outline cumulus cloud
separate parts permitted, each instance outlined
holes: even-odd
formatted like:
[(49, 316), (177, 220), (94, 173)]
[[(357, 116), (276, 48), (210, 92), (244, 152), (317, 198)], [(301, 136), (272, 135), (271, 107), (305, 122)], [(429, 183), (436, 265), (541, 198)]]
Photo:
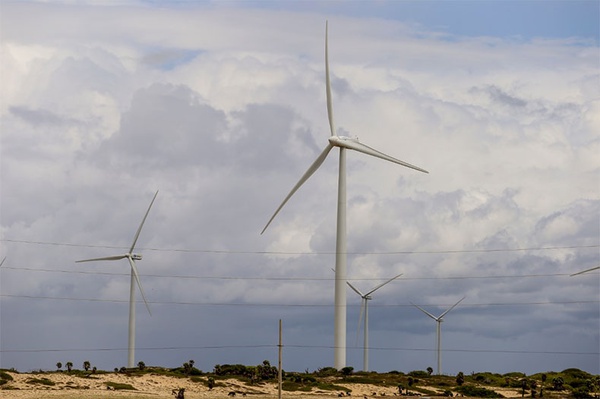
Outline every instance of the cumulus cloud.
[[(276, 11), (217, 6), (160, 7), (17, 3), (3, 6), (2, 43), (3, 76), (1, 178), (2, 279), (1, 366), (23, 370), (55, 367), (57, 355), (77, 357), (108, 369), (124, 364), (129, 273), (126, 261), (75, 265), (74, 260), (116, 254), (127, 250), (154, 191), (160, 190), (136, 248), (145, 257), (138, 264), (153, 317), (138, 305), (139, 357), (149, 364), (177, 365), (193, 356), (202, 370), (226, 362), (257, 364), (273, 356), (263, 345), (276, 345), (276, 319), (284, 319), (286, 342), (304, 349), (289, 351), (289, 370), (315, 369), (333, 363), (333, 278), (338, 152), (334, 149), (325, 163), (297, 192), (262, 236), (260, 231), (291, 188), (326, 145), (330, 134), (326, 110), (323, 44), (324, 16), (314, 12)], [(563, 356), (539, 354), (546, 370), (577, 367), (598, 373), (598, 273), (569, 277), (571, 273), (597, 266), (600, 205), (598, 182), (598, 92), (589, 88), (597, 79), (597, 48), (592, 44), (558, 39), (526, 40), (444, 34), (398, 21), (341, 16), (330, 20), (330, 58), (336, 131), (431, 172), (426, 175), (349, 150), (348, 155), (348, 278), (361, 287), (374, 286), (400, 273), (404, 275), (381, 290), (370, 305), (372, 364), (378, 371), (423, 369), (432, 364), (434, 326), (410, 302), (418, 303), (435, 313), (467, 296), (445, 321), (444, 346), (453, 350), (445, 359), (445, 370), (544, 371), (528, 351), (547, 352), (563, 344)], [(348, 293), (348, 343), (352, 341), (360, 303)], [(362, 349), (348, 346), (349, 365), (359, 367)], [(67, 324), (76, 340), (64, 337)], [(44, 330), (44, 338), (25, 332)]]

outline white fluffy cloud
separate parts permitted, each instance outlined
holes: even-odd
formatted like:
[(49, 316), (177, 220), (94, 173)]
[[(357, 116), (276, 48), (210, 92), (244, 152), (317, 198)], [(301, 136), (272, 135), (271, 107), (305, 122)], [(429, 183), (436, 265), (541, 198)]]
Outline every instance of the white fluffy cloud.
[[(228, 362), (257, 363), (274, 355), (260, 345), (275, 344), (276, 319), (284, 319), (288, 344), (307, 347), (301, 352), (290, 349), (287, 369), (305, 370), (332, 364), (332, 329), (337, 151), (294, 196), (262, 237), (259, 233), (279, 203), (326, 144), (329, 133), (326, 114), (323, 49), (324, 17), (316, 13), (201, 6), (174, 8), (23, 3), (3, 5), (1, 195), (2, 256), (8, 257), (1, 271), (2, 366), (23, 369), (52, 368), (57, 360), (90, 360), (108, 370), (124, 362), (129, 271), (126, 263), (74, 264), (76, 259), (117, 254), (127, 249), (154, 191), (161, 190), (139, 240), (141, 278), (154, 314), (138, 306), (138, 340), (144, 362), (177, 364), (193, 355), (201, 369)], [(330, 60), (337, 131), (430, 171), (429, 176), (353, 152), (348, 153), (348, 277), (364, 289), (403, 272), (403, 277), (377, 292), (371, 311), (372, 366), (379, 371), (423, 369), (433, 364), (433, 325), (409, 303), (416, 302), (435, 312), (467, 296), (445, 323), (444, 347), (457, 349), (445, 356), (445, 370), (536, 371), (577, 367), (598, 373), (598, 273), (568, 278), (568, 274), (598, 265), (599, 210), (597, 46), (560, 39), (521, 40), (443, 35), (391, 20), (330, 17)], [(348, 344), (358, 316), (358, 299), (348, 292)], [(349, 364), (359, 368), (362, 350), (349, 346)], [(78, 340), (64, 340), (65, 324)], [(114, 326), (110, 334), (100, 333), (102, 324)], [(44, 331), (43, 339), (22, 331)], [(538, 351), (543, 364), (530, 359)], [(73, 352), (47, 352), (58, 349), (78, 349)]]

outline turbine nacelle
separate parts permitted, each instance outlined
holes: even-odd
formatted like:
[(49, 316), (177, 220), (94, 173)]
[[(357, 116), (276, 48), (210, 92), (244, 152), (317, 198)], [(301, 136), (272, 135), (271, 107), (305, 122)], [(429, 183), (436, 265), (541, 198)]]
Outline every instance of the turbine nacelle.
[(130, 254), (130, 258), (133, 260), (137, 261), (142, 260), (142, 255), (140, 254)]
[(339, 136), (335, 135), (337, 136), (332, 136), (328, 139), (332, 146), (345, 147), (345, 143), (350, 141), (355, 143), (359, 143), (358, 137), (354, 138), (347, 136)]

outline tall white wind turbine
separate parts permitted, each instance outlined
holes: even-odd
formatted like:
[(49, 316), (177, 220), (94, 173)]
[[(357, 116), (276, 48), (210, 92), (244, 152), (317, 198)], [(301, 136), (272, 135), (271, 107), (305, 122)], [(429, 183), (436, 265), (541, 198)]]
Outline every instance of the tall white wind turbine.
[(465, 299), (465, 296), (456, 303), (451, 307), (441, 314), (440, 316), (436, 317), (422, 308), (415, 304), (411, 302), (412, 304), (424, 313), (431, 318), (436, 321), (437, 351), (437, 375), (441, 375), (442, 371), (441, 366), (441, 324), (443, 321), (443, 317)]
[(129, 262), (131, 270), (130, 296), (129, 305), (129, 326), (128, 349), (128, 363), (127, 367), (131, 368), (135, 366), (135, 304), (135, 289), (136, 283), (139, 288), (143, 300), (150, 315), (151, 315), (151, 312), (145, 296), (144, 291), (139, 279), (139, 274), (135, 262), (142, 259), (142, 255), (133, 252), (143, 226), (158, 193), (158, 190), (154, 196), (135, 235), (133, 242), (129, 250), (126, 254), (99, 258), (88, 259), (76, 261), (76, 263), (84, 262), (108, 260), (108, 261), (119, 260), (127, 258)]
[(359, 317), (359, 329), (364, 312), (364, 329), (363, 336), (364, 334), (363, 355), (363, 371), (368, 371), (368, 314), (368, 301), (372, 299), (371, 295), (377, 290), (387, 284), (401, 276), (403, 274), (399, 274), (394, 277), (377, 286), (368, 292), (364, 294), (349, 282), (347, 281), (348, 286), (354, 291), (362, 298), (361, 309)]
[(339, 165), (337, 219), (336, 244), (335, 282), (334, 349), (334, 366), (338, 369), (345, 367), (346, 361), (346, 291), (345, 287), (346, 277), (346, 150), (350, 149), (426, 173), (429, 173), (425, 170), (387, 155), (361, 143), (357, 139), (337, 135), (334, 125), (331, 89), (328, 56), (328, 27), (326, 23), (325, 58), (326, 82), (327, 109), (330, 131), (330, 135), (328, 143), (325, 148), (292, 189), (271, 217), (261, 233), (265, 231), (278, 213), (292, 196), (312, 175), (323, 163), (331, 150), (335, 147), (339, 147)]

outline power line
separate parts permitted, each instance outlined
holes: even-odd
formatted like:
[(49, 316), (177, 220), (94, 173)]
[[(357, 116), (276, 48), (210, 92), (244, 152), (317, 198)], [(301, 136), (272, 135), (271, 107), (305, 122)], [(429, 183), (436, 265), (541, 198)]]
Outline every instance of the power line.
[[(166, 301), (148, 301), (149, 304), (158, 305), (184, 305), (207, 306), (224, 306), (247, 307), (333, 307), (333, 304), (285, 304), (263, 303), (242, 303), (196, 302)], [(460, 307), (484, 307), (493, 306), (497, 307), (506, 306), (527, 306), (550, 305), (597, 304), (600, 300), (576, 300), (572, 301), (553, 301), (521, 302), (489, 303), (466, 303)], [(41, 296), (1, 294), (0, 297), (7, 298), (16, 298), (42, 300), (50, 300), (99, 302), (120, 303), (129, 303), (129, 300), (90, 298), (79, 298), (59, 297)], [(375, 304), (369, 306), (380, 307), (412, 307), (412, 304)], [(427, 306), (437, 307), (447, 305), (445, 304), (428, 304)], [(347, 307), (359, 306), (359, 304), (353, 305), (351, 304)]]
[[(345, 252), (349, 255), (388, 255), (411, 254), (448, 254), (471, 253), (510, 252), (540, 251), (572, 249), (600, 248), (599, 244), (593, 245), (583, 245), (563, 246), (543, 247), (480, 249), (452, 250), (403, 251), (375, 252)], [(173, 252), (194, 253), (231, 254), (275, 255), (335, 255), (335, 252), (329, 251), (305, 252), (267, 251), (218, 250), (204, 249), (154, 248), (150, 247), (140, 247), (139, 251)], [(111, 249), (128, 249), (130, 247), (101, 245), (66, 243), (25, 240), (5, 239), (1, 239), (0, 241), (33, 245), (63, 246), (72, 247), (98, 248)]]
[[(252, 345), (216, 345), (194, 346), (143, 347), (139, 347), (135, 350), (144, 351), (160, 351), (183, 350), (203, 350), (226, 349), (247, 349), (278, 348), (277, 344), (256, 344)], [(454, 349), (444, 349), (445, 352), (470, 353), (494, 353), (517, 354), (568, 355), (590, 355), (599, 356), (598, 352), (553, 351), (512, 350), (473, 349), (456, 348)], [(0, 353), (45, 353), (68, 352), (104, 352), (127, 351), (127, 348), (65, 348), (61, 349), (0, 349)], [(369, 350), (394, 351), (403, 351), (434, 352), (436, 349), (422, 348), (390, 347), (370, 347)], [(297, 349), (335, 349), (335, 346), (327, 345), (317, 345), (289, 344), (282, 347)], [(349, 347), (348, 350), (358, 349), (363, 350), (359, 347)]]
[[(172, 275), (144, 274), (143, 278), (162, 278), (185, 279), (216, 280), (253, 280), (276, 281), (334, 281), (335, 277), (245, 277), (223, 276), (204, 276), (182, 275)], [(468, 276), (423, 277), (404, 277), (398, 281), (407, 280), (459, 280), (482, 279), (532, 278), (559, 277), (572, 276), (568, 273), (553, 273), (549, 274), (535, 274), (513, 275)], [(35, 272), (78, 274), (118, 276), (129, 276), (129, 273), (121, 272), (106, 272), (86, 270), (71, 270), (16, 267), (7, 266), (2, 269), (9, 270)], [(348, 281), (378, 281), (382, 278), (365, 278), (355, 279), (349, 278)]]

